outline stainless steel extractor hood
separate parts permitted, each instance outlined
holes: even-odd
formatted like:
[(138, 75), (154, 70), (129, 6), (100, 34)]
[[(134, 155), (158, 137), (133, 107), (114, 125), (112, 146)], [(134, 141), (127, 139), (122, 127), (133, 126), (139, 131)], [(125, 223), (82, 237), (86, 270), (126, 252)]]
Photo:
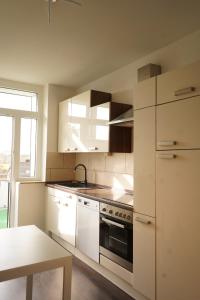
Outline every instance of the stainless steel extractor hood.
[(133, 125), (134, 118), (133, 117), (133, 108), (131, 108), (125, 112), (124, 113), (120, 115), (116, 118), (109, 122), (108, 121), (108, 125), (122, 126), (127, 127), (132, 127)]

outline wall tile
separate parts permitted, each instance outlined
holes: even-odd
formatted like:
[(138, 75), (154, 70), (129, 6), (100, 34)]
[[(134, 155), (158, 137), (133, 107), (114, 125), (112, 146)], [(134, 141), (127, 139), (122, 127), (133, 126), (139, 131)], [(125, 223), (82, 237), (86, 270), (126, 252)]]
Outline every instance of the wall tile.
[(51, 179), (51, 170), (50, 169), (46, 169), (46, 181), (50, 181)]
[(134, 166), (134, 157), (133, 153), (126, 153), (125, 156), (125, 173), (129, 174), (133, 174)]
[(108, 154), (104, 153), (90, 153), (88, 154), (89, 168), (91, 170), (99, 171), (103, 171), (105, 170), (106, 156)]
[[(87, 181), (91, 183), (95, 183), (95, 172), (93, 171), (88, 170), (87, 173)], [(83, 181), (84, 179), (84, 172), (81, 168), (79, 171), (79, 168), (76, 172), (75, 177), (75, 179), (79, 181)]]
[(68, 180), (74, 180), (74, 174), (73, 169), (51, 169), (51, 181)]
[(79, 153), (77, 154), (76, 155), (76, 165), (80, 163), (84, 164), (88, 170), (89, 166), (89, 154), (87, 153)]
[(115, 154), (109, 155), (106, 158), (106, 171), (114, 172), (125, 173), (125, 154), (123, 153), (113, 153)]
[(47, 152), (47, 163), (46, 168), (63, 168), (63, 154), (61, 153), (51, 152)]
[(67, 154), (63, 154), (63, 168), (68, 168), (73, 169), (75, 167), (76, 159), (76, 154), (74, 153), (65, 153)]

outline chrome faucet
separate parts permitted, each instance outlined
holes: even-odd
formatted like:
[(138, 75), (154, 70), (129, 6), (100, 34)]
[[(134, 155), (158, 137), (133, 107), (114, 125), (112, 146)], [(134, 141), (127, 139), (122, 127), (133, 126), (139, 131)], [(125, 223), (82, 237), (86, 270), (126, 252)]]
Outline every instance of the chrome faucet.
[(87, 170), (85, 165), (83, 164), (77, 164), (74, 169), (75, 172), (77, 169), (77, 168), (82, 167), (84, 170), (85, 175), (84, 184), (87, 185)]

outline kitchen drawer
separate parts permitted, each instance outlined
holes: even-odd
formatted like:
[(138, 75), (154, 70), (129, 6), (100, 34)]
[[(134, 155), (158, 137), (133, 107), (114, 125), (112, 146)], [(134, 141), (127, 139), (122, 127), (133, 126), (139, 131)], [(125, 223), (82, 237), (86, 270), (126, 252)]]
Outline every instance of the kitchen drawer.
[(139, 109), (147, 107), (156, 105), (156, 77), (152, 77), (154, 78), (147, 79), (143, 81), (138, 83), (135, 88), (134, 97), (134, 110)]
[(192, 98), (165, 104), (156, 107), (157, 121), (157, 150), (178, 149), (191, 149), (200, 148), (200, 135), (199, 131), (200, 125), (200, 96)]
[(165, 73), (157, 77), (157, 104), (175, 101), (176, 100), (188, 98), (194, 96), (200, 95), (200, 62), (196, 62), (196, 63), (189, 65), (173, 71)]

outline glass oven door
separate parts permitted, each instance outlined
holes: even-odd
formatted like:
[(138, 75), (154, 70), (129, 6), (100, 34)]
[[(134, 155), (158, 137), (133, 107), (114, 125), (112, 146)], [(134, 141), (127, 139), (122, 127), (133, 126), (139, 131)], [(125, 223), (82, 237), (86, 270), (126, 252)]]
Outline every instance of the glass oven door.
[(122, 221), (117, 220), (111, 217), (105, 216), (102, 214), (100, 214), (100, 246), (108, 250), (126, 260), (132, 263), (133, 259), (133, 225)]

